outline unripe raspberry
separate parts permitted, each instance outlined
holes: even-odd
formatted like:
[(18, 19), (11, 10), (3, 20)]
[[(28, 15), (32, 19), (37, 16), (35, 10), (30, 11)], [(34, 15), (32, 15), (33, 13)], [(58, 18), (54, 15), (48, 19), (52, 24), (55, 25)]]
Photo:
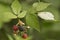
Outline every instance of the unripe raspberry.
[(25, 32), (22, 36), (22, 38), (26, 39), (28, 36)]
[(19, 30), (18, 29), (18, 28), (15, 24), (13, 27), (14, 32), (15, 31)]

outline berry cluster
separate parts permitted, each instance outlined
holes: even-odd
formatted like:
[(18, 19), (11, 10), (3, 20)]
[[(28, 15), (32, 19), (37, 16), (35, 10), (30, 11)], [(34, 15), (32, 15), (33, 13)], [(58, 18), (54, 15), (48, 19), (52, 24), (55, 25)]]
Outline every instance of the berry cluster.
[(22, 36), (22, 38), (26, 39), (28, 37), (27, 32), (27, 30), (31, 27), (27, 26), (27, 28), (23, 22), (19, 20), (18, 24), (14, 25), (13, 26), (13, 31), (15, 35), (19, 33), (21, 34), (22, 31), (24, 33), (20, 36)]

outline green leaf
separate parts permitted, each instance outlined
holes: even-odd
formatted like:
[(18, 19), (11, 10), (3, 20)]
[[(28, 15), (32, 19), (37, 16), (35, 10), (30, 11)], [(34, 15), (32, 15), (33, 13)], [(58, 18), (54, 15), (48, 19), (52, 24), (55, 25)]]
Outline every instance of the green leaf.
[(28, 13), (37, 13), (37, 11), (32, 7), (30, 7), (28, 11), (27, 9)]
[(7, 34), (7, 35), (9, 39), (9, 40), (13, 40), (14, 39), (10, 36), (12, 35)]
[(22, 18), (26, 16), (27, 11), (25, 11), (21, 12), (18, 16), (20, 18)]
[(11, 11), (9, 7), (9, 6), (1, 4), (0, 5), (0, 10), (1, 8), (0, 13), (0, 28), (1, 28), (3, 24), (3, 20), (4, 22), (6, 20), (4, 16), (8, 16), (6, 15), (4, 15), (4, 13), (9, 11), (10, 13)]
[(33, 4), (33, 6), (37, 11), (41, 11), (47, 8), (50, 4), (51, 3), (45, 3), (41, 2), (39, 3), (37, 2)]
[(57, 8), (53, 6), (49, 6), (48, 8), (43, 11), (51, 12), (53, 14), (56, 21), (59, 21), (60, 17), (59, 19), (59, 12)]
[(33, 7), (36, 8), (37, 7), (39, 3), (37, 2), (35, 3), (33, 3)]
[(60, 5), (60, 0), (43, 0), (43, 1), (51, 3), (51, 5), (52, 5), (58, 8)]
[(40, 27), (39, 23), (38, 18), (35, 14), (29, 14), (27, 15), (26, 16), (26, 24), (30, 26), (40, 32)]
[(1, 8), (0, 13), (0, 28), (2, 28), (3, 23), (6, 22), (10, 21), (12, 19), (17, 17), (11, 12), (11, 11), (10, 7), (6, 5), (0, 4), (0, 10)]
[(16, 0), (12, 3), (11, 7), (13, 11), (15, 14), (19, 14), (21, 10), (21, 6), (18, 0)]
[(0, 18), (3, 22), (7, 22), (14, 18), (16, 18), (16, 17), (11, 11), (10, 7), (8, 6), (6, 6), (2, 4), (0, 4), (0, 10), (1, 8), (0, 12), (0, 16), (1, 14)]
[(10, 19), (18, 18), (11, 12), (5, 12), (3, 15), (3, 19), (4, 17), (3, 21), (6, 22), (12, 20)]
[(0, 3), (0, 7), (1, 11), (0, 9), (0, 14), (2, 14), (4, 12), (11, 11), (9, 6), (1, 4)]

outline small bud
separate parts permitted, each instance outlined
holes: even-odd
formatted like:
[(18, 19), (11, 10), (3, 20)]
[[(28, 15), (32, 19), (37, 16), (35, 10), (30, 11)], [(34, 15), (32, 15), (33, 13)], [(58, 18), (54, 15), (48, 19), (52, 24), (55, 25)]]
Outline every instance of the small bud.
[(25, 25), (25, 23), (22, 23), (22, 25)]
[(27, 26), (27, 29), (31, 28), (29, 27), (31, 26)]
[(14, 33), (13, 35), (16, 36), (18, 35)]
[(19, 25), (25, 25), (25, 23), (23, 23), (23, 22), (19, 20)]

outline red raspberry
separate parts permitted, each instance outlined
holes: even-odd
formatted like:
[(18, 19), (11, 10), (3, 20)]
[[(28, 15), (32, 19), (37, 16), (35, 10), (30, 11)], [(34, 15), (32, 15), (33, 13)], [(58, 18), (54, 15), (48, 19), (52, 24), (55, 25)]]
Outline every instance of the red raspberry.
[(26, 39), (28, 36), (26, 33), (22, 35), (22, 38)]
[(16, 32), (19, 28), (15, 25), (13, 27), (14, 32), (15, 30)]

